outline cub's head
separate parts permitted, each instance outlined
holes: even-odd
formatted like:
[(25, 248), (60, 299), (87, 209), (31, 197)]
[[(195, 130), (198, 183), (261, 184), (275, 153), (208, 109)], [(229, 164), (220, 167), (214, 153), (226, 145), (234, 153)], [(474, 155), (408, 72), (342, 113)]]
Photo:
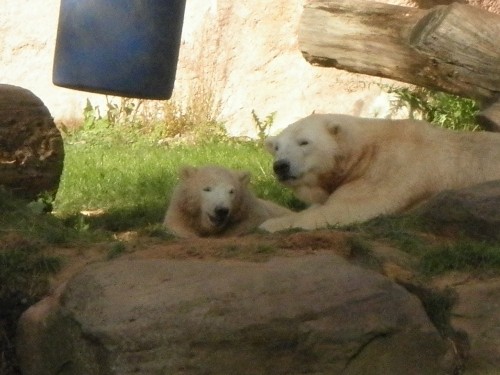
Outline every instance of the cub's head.
[(205, 166), (203, 167), (185, 167), (181, 170), (180, 174), (182, 193), (182, 198), (181, 207), (205, 235), (222, 232), (241, 215), (243, 198), (248, 189), (248, 185), (250, 178), (249, 172), (237, 171), (215, 166)]
[(354, 117), (341, 115), (321, 114), (312, 114), (290, 125), (276, 136), (267, 138), (265, 144), (267, 150), (274, 156), (273, 169), (278, 180), (285, 185), (293, 188), (299, 197), (309, 203), (322, 203), (332, 191), (331, 183), (335, 183), (338, 167), (338, 161), (342, 158), (339, 140), (340, 133), (344, 131), (343, 125), (354, 121)]

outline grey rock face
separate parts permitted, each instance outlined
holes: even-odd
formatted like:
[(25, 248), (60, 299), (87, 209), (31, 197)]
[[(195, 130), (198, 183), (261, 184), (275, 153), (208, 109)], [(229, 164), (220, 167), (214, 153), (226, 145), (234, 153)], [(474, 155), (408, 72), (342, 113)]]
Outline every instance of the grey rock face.
[(463, 285), (459, 285), (455, 288), (458, 297), (458, 301), (452, 312), (452, 316), (451, 323), (454, 328), (466, 333), (470, 343), (469, 354), (469, 360), (466, 364), (466, 370), (465, 374), (491, 374), (498, 373), (500, 366), (500, 278), (488, 280), (479, 280)]
[(117, 261), (91, 266), (69, 282), (60, 299), (50, 298), (31, 308), (21, 318), (17, 344), (24, 374), (230, 374), (448, 374), (453, 370), (453, 357), (449, 347), (429, 321), (418, 299), (384, 277), (352, 265), (334, 255), (315, 255), (295, 258), (276, 258), (266, 263), (152, 260)]

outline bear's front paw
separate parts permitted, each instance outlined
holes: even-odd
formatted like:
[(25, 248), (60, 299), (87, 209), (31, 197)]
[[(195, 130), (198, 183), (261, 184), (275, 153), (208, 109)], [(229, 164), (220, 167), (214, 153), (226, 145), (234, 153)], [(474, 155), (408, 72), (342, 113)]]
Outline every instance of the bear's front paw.
[(294, 223), (293, 217), (289, 216), (284, 216), (282, 217), (269, 219), (267, 220), (259, 226), (259, 229), (269, 232), (273, 233), (279, 231), (289, 229), (294, 227), (293, 223)]

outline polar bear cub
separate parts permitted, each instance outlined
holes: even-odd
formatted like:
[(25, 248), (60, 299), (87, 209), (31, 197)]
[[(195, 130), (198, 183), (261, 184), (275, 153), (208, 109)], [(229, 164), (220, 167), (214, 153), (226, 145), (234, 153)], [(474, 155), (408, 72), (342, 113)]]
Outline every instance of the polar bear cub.
[(217, 166), (192, 167), (188, 166), (181, 169), (180, 174), (180, 183), (175, 187), (164, 221), (165, 227), (178, 237), (194, 237), (232, 235), (239, 235), (247, 233), (256, 228), (267, 219), (291, 213), (291, 211), (274, 203), (257, 198), (249, 189), (250, 176), (248, 172), (238, 171)]
[(442, 190), (460, 188), (491, 180), (500, 179), (500, 134), (485, 132), (456, 132), (435, 127), (423, 121), (408, 120), (369, 119), (337, 114), (313, 114), (290, 125), (279, 134), (266, 140), (266, 147), (274, 156), (273, 170), (279, 181), (292, 189), (297, 197), (313, 206), (300, 212), (268, 220), (261, 225), (262, 229), (272, 232), (289, 228), (315, 229), (335, 225), (342, 225), (365, 221), (380, 215), (403, 212)]

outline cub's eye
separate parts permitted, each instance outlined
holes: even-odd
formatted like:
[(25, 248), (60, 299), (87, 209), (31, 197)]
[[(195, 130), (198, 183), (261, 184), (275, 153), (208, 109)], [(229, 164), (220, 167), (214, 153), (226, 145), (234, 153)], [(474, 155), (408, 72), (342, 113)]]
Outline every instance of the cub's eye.
[(230, 195), (234, 194), (235, 190), (234, 189), (230, 189), (229, 192), (229, 194), (232, 194)]
[(204, 190), (202, 191), (209, 192), (212, 190), (211, 187), (206, 187), (202, 189)]
[(278, 151), (279, 150), (279, 146), (277, 145), (275, 145), (274, 148), (275, 151)]
[(305, 140), (301, 140), (299, 143), (299, 146), (305, 146), (309, 144), (309, 141)]

